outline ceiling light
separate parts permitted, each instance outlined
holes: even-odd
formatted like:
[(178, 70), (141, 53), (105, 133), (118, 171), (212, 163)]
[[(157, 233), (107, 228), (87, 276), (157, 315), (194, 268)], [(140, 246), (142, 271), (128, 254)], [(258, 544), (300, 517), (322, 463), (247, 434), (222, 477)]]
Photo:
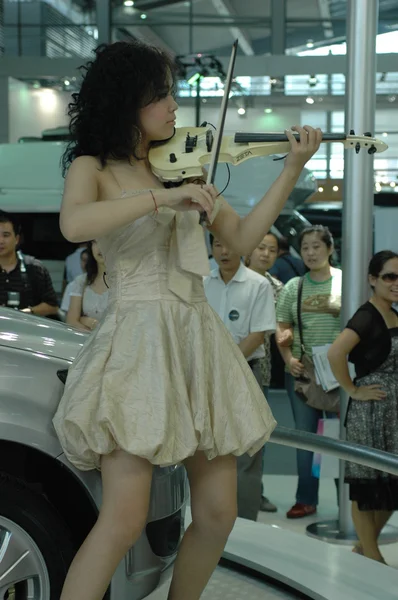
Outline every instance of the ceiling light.
[(314, 104), (315, 101), (314, 100), (312, 97), (307, 97), (306, 99), (306, 103), (310, 104)]
[(239, 115), (244, 115), (246, 112), (245, 108), (241, 107), (237, 109), (239, 110), (237, 111)]
[(64, 80), (64, 85), (67, 86), (69, 86), (70, 85), (70, 81), (67, 79)]
[(395, 188), (396, 187), (396, 183), (393, 181), (390, 182), (390, 187), (393, 188)]
[(141, 19), (145, 20), (147, 17), (148, 16), (144, 13), (143, 12), (140, 16)]
[(340, 188), (336, 185), (334, 185), (333, 188), (332, 188), (334, 192), (337, 192), (339, 189)]
[(124, 6), (127, 7), (133, 7), (134, 5), (134, 1), (132, 0), (124, 0)]
[(388, 135), (388, 133), (387, 132), (383, 132), (382, 135), (383, 137), (387, 137)]
[(312, 48), (314, 47), (314, 43), (312, 39), (308, 39), (306, 45), (307, 48)]
[(266, 114), (271, 114), (273, 111), (273, 109), (271, 108), (265, 108), (264, 111)]
[(324, 188), (323, 187), (319, 187), (318, 190), (318, 192), (322, 193), (324, 190)]
[(381, 186), (379, 182), (378, 181), (375, 185), (375, 190), (378, 192), (382, 191), (381, 190)]

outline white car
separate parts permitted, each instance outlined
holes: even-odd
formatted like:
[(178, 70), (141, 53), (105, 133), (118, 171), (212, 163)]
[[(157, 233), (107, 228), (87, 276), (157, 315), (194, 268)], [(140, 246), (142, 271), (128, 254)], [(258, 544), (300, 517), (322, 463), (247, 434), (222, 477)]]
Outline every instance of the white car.
[[(101, 480), (98, 471), (79, 472), (65, 458), (52, 424), (52, 419), (63, 391), (62, 374), (71, 364), (87, 335), (58, 322), (29, 315), (6, 308), (0, 308), (0, 600), (58, 600), (69, 563), (96, 520), (101, 502)], [(119, 566), (106, 597), (110, 600), (138, 600), (147, 596), (157, 587), (161, 573), (173, 563), (184, 529), (184, 518), (188, 487), (185, 471), (182, 466), (154, 469), (150, 508), (147, 525), (141, 537)]]

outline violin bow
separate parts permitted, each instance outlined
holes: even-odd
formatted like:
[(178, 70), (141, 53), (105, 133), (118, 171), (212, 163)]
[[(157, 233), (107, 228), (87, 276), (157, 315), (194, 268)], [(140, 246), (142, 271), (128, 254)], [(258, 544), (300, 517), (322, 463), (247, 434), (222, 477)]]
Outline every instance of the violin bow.
[[(238, 39), (236, 39), (232, 47), (231, 56), (227, 73), (224, 85), (224, 90), (219, 117), (219, 119), (213, 143), (210, 163), (208, 171), (206, 184), (214, 184), (216, 172), (224, 128), (228, 104), (229, 97), (232, 85), (233, 76), (237, 53), (238, 43)], [(206, 220), (206, 214), (202, 213), (200, 217), (200, 224), (203, 224)]]

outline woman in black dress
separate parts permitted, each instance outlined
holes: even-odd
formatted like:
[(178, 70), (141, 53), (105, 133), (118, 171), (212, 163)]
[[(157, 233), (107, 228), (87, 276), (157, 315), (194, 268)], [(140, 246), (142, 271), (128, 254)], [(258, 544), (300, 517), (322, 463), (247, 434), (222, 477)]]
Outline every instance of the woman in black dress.
[[(391, 307), (398, 299), (398, 254), (390, 251), (381, 251), (374, 256), (369, 265), (369, 282), (373, 290), (372, 299), (360, 307), (329, 350), (329, 360), (334, 373), (341, 386), (350, 396), (346, 422), (348, 441), (356, 443), (398, 455), (398, 313)], [(378, 547), (378, 536), (394, 511), (398, 509), (398, 478), (374, 469), (348, 462), (346, 466), (346, 482), (350, 484), (350, 498), (352, 502), (352, 515), (359, 541), (353, 551), (380, 562), (385, 562)], [(348, 369), (347, 356), (357, 369), (355, 383), (351, 380)]]

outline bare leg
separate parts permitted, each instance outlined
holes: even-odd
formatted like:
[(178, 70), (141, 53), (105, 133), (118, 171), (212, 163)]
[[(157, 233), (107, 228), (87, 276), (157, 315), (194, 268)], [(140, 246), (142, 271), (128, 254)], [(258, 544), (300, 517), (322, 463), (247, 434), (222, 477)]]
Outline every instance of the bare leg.
[(198, 600), (218, 563), (227, 540), (236, 519), (237, 511), (237, 480), (236, 459), (232, 456), (217, 457), (209, 462), (203, 453), (197, 453), (194, 457), (187, 459), (185, 464), (190, 482), (192, 521), (184, 536), (174, 568), (174, 573), (168, 598), (170, 600)]
[(380, 552), (377, 542), (379, 532), (377, 530), (375, 520), (374, 511), (360, 511), (357, 502), (353, 501), (352, 504), (352, 516), (355, 527), (364, 556), (379, 562), (385, 562)]
[[(393, 513), (390, 511), (374, 511), (373, 514), (375, 526), (375, 531), (377, 538), (377, 540), (385, 525), (388, 521)], [(360, 542), (358, 542), (353, 549), (353, 552), (363, 555), (364, 553), (363, 548)]]
[(144, 459), (130, 455), (124, 451), (118, 450), (102, 458), (103, 502), (97, 522), (81, 547), (72, 563), (66, 579), (60, 600), (102, 600), (117, 566), (127, 552), (139, 537), (145, 525), (148, 511), (152, 476), (152, 465)]
[(386, 524), (391, 517), (393, 513), (392, 511), (375, 511), (374, 515), (375, 521), (377, 538), (379, 536), (383, 529)]

